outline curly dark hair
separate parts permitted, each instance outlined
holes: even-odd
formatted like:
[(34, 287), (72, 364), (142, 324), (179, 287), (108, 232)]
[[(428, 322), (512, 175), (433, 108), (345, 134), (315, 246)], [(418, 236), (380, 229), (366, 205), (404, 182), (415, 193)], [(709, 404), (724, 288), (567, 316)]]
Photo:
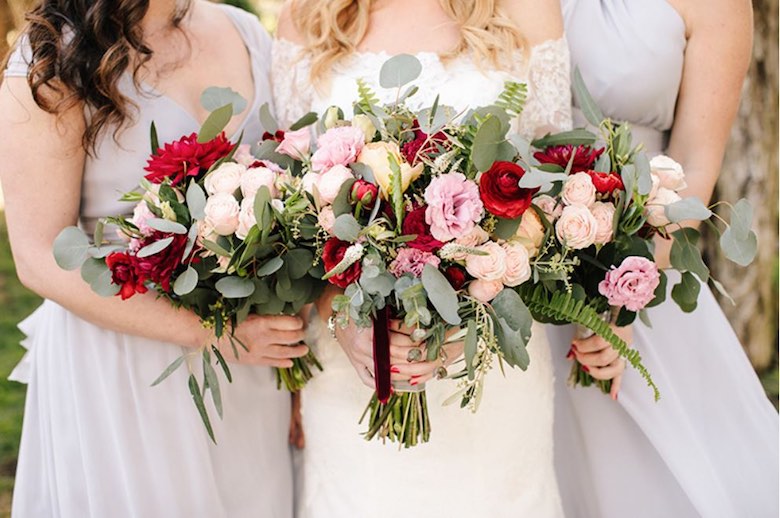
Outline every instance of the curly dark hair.
[[(109, 127), (113, 129), (114, 138), (132, 116), (133, 103), (119, 90), (118, 83), (123, 74), (131, 67), (134, 84), (139, 87), (138, 71), (152, 57), (152, 51), (145, 42), (141, 23), (148, 10), (150, 0), (43, 0), (25, 16), (28, 24), (24, 31), (28, 38), (32, 53), (32, 60), (27, 78), (36, 104), (45, 111), (56, 114), (80, 101), (91, 109), (91, 116), (83, 137), (84, 149), (94, 151), (97, 137)], [(192, 0), (183, 0), (172, 21), (177, 28), (190, 6)]]

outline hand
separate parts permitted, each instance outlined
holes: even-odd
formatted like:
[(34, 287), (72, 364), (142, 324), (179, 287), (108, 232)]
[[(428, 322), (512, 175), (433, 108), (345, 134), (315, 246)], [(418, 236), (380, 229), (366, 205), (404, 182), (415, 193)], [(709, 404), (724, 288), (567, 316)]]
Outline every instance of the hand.
[(301, 398), (300, 392), (293, 392), (291, 395), (291, 408), (290, 425), (288, 438), (289, 444), (300, 450), (305, 447), (305, 437), (302, 425)]
[[(391, 320), (390, 325), (391, 380), (408, 381), (412, 386), (427, 382), (435, 376), (437, 368), (449, 366), (462, 355), (464, 350), (464, 342), (460, 341), (442, 344), (445, 361), (438, 357), (435, 361), (413, 361), (411, 355), (418, 354), (421, 360), (426, 358), (425, 342), (415, 341), (412, 336), (414, 330), (407, 327), (400, 320)], [(451, 329), (445, 335), (447, 339), (458, 333), (459, 329)], [(415, 354), (414, 349), (420, 352)]]
[(337, 340), (355, 369), (361, 381), (367, 386), (373, 389), (375, 388), (374, 375), (373, 344), (373, 327), (362, 328), (355, 325), (353, 321), (344, 329), (337, 325), (335, 332)]
[(225, 358), (229, 361), (242, 364), (255, 365), (266, 365), (281, 368), (287, 368), (292, 367), (293, 363), (290, 359), (305, 356), (308, 352), (308, 347), (300, 344), (304, 338), (304, 324), (302, 319), (296, 316), (265, 316), (251, 315), (235, 329), (235, 337), (246, 346), (248, 352), (236, 341), (237, 357), (234, 352), (228, 337), (223, 337), (219, 343), (219, 348)]
[[(594, 378), (598, 380), (612, 380), (610, 395), (613, 400), (617, 400), (623, 376), (626, 366), (626, 362), (610, 344), (596, 334), (588, 338), (573, 340), (571, 352), (586, 371)], [(633, 342), (632, 326), (620, 327), (610, 324), (612, 330), (629, 345)]]

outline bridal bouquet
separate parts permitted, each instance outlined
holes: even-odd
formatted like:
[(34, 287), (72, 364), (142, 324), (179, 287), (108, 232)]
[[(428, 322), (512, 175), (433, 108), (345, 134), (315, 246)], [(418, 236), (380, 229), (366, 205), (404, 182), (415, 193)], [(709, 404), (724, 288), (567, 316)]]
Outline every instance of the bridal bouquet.
[[(719, 240), (726, 257), (743, 266), (751, 262), (756, 252), (756, 236), (751, 230), (752, 209), (745, 199), (733, 205), (730, 225), (694, 197), (681, 198), (679, 192), (687, 187), (682, 166), (663, 154), (650, 159), (640, 146), (633, 146), (630, 127), (604, 118), (588, 93), (579, 75), (575, 74), (575, 93), (589, 122), (598, 130), (598, 134), (584, 129), (549, 136), (533, 142), (536, 153), (523, 146), (522, 160), (549, 184), (532, 200), (539, 217), (540, 252), (532, 264), (534, 282), (520, 287), (520, 293), (536, 320), (579, 324), (582, 338), (595, 332), (604, 338), (641, 373), (658, 397), (658, 389), (641, 363), (639, 355), (609, 330), (609, 321), (621, 326), (630, 325), (637, 317), (650, 326), (647, 309), (662, 303), (667, 295), (667, 275), (654, 258), (654, 238), (671, 239), (671, 269), (680, 273), (680, 280), (671, 291), (672, 298), (686, 313), (694, 310), (702, 283), (710, 282), (724, 294), (723, 286), (712, 278), (697, 246), (701, 234), (696, 229), (682, 226), (684, 221), (706, 221), (718, 232), (717, 222), (725, 228)], [(570, 382), (587, 386), (595, 380), (574, 360)], [(598, 381), (599, 388), (609, 394), (612, 381)], [(564, 268), (550, 268), (550, 261), (566, 264)]]
[[(194, 311), (218, 339), (226, 336), (237, 358), (244, 346), (233, 333), (237, 325), (251, 313), (267, 315), (296, 314), (320, 294), (322, 271), (314, 266), (313, 244), (307, 243), (316, 231), (313, 227), (307, 231), (291, 224), (308, 205), (299, 179), (276, 163), (254, 159), (244, 147), (229, 142), (222, 131), (234, 114), (245, 110), (246, 102), (230, 89), (210, 88), (201, 96), (204, 107), (213, 110), (199, 132), (159, 146), (154, 125), (151, 130), (151, 155), (138, 189), (124, 195), (121, 200), (136, 203), (131, 216), (108, 217), (97, 225), (92, 242), (82, 230), (74, 226), (64, 229), (54, 243), (55, 258), (64, 269), (80, 268), (83, 279), (98, 293), (105, 296), (119, 295), (123, 300), (152, 289), (178, 307)], [(216, 344), (205, 345), (200, 349), (203, 377), (199, 384), (191, 364), (196, 353), (186, 353), (171, 364), (155, 382), (156, 386), (185, 362), (190, 371), (189, 388), (209, 434), (214, 438), (203, 396), (209, 391), (218, 414), (222, 416), (221, 392), (214, 365), (219, 365), (228, 381), (232, 380), (229, 367)], [(312, 353), (295, 361), (292, 368), (276, 369), (277, 381), (291, 391), (299, 391), (312, 376), (312, 368), (322, 369)], [(106, 240), (105, 225), (110, 225), (118, 239)]]

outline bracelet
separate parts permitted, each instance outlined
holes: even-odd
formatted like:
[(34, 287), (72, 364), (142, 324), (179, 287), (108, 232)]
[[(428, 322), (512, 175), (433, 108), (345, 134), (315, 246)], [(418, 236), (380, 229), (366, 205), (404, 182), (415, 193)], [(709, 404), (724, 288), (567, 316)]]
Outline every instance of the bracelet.
[(331, 336), (334, 340), (338, 340), (336, 333), (336, 315), (334, 311), (329, 317), (327, 323), (327, 327), (329, 331)]

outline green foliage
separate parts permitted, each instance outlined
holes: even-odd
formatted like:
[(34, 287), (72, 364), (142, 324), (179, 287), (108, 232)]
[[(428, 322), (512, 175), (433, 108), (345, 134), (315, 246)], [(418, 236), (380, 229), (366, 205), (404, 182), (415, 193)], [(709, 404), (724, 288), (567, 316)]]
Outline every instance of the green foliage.
[(507, 80), (504, 84), (504, 89), (495, 104), (511, 115), (515, 117), (519, 116), (522, 112), (525, 103), (527, 98), (527, 85), (524, 83), (519, 83)]
[(366, 83), (362, 78), (357, 79), (358, 95), (358, 99), (355, 104), (361, 113), (368, 114), (375, 114), (375, 108), (380, 102), (378, 98), (371, 88)]

